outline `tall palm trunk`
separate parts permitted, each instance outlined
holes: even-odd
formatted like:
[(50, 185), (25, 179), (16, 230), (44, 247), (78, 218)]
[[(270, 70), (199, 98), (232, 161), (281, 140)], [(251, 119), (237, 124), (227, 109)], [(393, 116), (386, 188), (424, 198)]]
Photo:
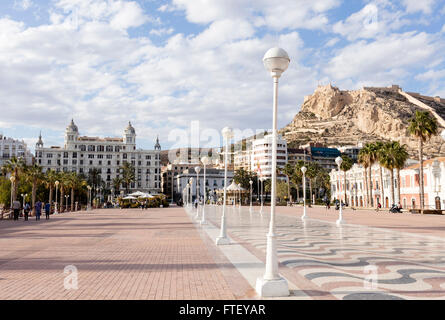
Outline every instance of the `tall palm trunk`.
[(372, 170), (372, 164), (369, 168), (368, 174), (369, 188), (369, 201), (371, 208), (373, 205), (373, 201), (372, 186), (373, 188), (372, 183), (372, 176), (371, 178)]
[(37, 183), (37, 179), (34, 179), (32, 185), (32, 213), (35, 214), (35, 209), (36, 197)]
[(290, 179), (288, 175), (286, 175), (287, 179), (288, 194), (288, 198), (291, 203), (292, 201), (292, 199), (290, 191)]
[(71, 210), (73, 213), (74, 209), (74, 188), (71, 188)]
[(390, 171), (391, 193), (391, 199), (392, 203), (388, 205), (396, 204), (395, 203), (395, 196), (394, 179), (394, 171), (392, 168)]
[(420, 205), (421, 213), (423, 213), (424, 207), (424, 188), (423, 169), (423, 141), (420, 137), (419, 142), (419, 156), (420, 168), (419, 181), (419, 185)]
[(381, 202), (383, 203), (383, 207), (384, 207), (386, 203), (384, 194), (383, 177), (383, 169), (381, 165), (379, 165), (380, 184), (381, 194)]
[(50, 185), (49, 192), (49, 201), (50, 205), (52, 205), (53, 195), (53, 189), (52, 185)]
[(62, 186), (60, 189), (60, 203), (59, 208), (60, 206), (60, 212), (64, 212), (65, 211), (64, 208), (64, 200), (63, 202), (64, 196), (64, 189)]
[(366, 190), (366, 203), (369, 208), (370, 206), (369, 189), (368, 184), (369, 186), (368, 182), (368, 178), (367, 173), (368, 168), (365, 167), (364, 170), (364, 186)]
[(300, 199), (299, 190), (299, 185), (297, 181), (296, 185), (297, 195), (297, 202), (298, 204), (300, 200), (298, 199)]
[(400, 174), (400, 170), (401, 169), (397, 168), (397, 179), (398, 183), (397, 184), (398, 201), (401, 205), (401, 187)]
[(313, 199), (312, 201), (313, 198), (312, 193), (312, 180), (313, 179), (309, 178), (309, 182), (310, 198), (310, 203), (314, 204), (313, 203)]

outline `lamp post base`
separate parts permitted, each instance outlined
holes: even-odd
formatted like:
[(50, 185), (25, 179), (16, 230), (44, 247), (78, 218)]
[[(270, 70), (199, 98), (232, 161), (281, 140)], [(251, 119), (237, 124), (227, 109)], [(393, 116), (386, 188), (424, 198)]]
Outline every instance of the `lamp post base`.
[(224, 237), (218, 237), (216, 240), (216, 245), (226, 245), (230, 244), (230, 240), (228, 238)]
[(342, 225), (346, 223), (345, 220), (344, 220), (340, 218), (341, 219), (336, 220), (336, 222), (337, 226), (338, 226)]
[(270, 279), (257, 278), (256, 287), (256, 291), (260, 297), (285, 297), (289, 296), (289, 290), (287, 281), (283, 278), (268, 280)]

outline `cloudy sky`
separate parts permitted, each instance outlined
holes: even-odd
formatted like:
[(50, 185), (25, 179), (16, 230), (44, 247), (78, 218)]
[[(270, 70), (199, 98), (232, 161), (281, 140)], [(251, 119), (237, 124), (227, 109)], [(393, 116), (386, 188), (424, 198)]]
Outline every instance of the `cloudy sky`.
[(287, 125), (299, 110), (305, 95), (311, 94), (317, 85), (331, 83), (343, 89), (355, 89), (367, 85), (383, 85), (399, 84), (406, 90), (445, 97), (445, 0), (282, 0), (278, 2), (267, 0), (132, 0), (1, 0), (0, 5), (0, 131), (5, 135), (24, 139), (32, 148), (41, 129), (46, 145), (62, 145), (64, 129), (73, 117), (82, 135), (119, 136), (130, 120), (138, 133), (138, 146), (151, 149), (158, 134), (164, 150), (178, 143), (172, 140), (172, 130), (187, 130), (193, 120), (199, 121), (201, 129), (212, 128), (219, 130), (227, 125), (241, 129), (266, 129), (271, 127), (272, 81), (262, 64), (262, 57), (269, 47), (279, 46), (288, 51), (292, 62), (280, 81), (279, 126)]

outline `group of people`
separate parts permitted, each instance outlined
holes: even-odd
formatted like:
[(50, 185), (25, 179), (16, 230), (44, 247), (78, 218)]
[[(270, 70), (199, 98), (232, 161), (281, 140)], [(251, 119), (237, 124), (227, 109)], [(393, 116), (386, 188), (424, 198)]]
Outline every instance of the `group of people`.
[[(22, 209), (22, 205), (19, 200), (15, 200), (12, 204), (13, 214), (13, 220), (15, 221), (19, 220), (20, 211), (23, 209), (24, 221), (28, 221), (29, 215), (32, 210), (32, 208), (29, 202), (25, 203)], [(49, 220), (49, 218), (51, 211), (51, 207), (50, 203), (42, 203), (41, 201), (37, 201), (34, 206), (36, 219), (37, 221), (39, 220), (43, 210), (45, 211), (46, 220)]]

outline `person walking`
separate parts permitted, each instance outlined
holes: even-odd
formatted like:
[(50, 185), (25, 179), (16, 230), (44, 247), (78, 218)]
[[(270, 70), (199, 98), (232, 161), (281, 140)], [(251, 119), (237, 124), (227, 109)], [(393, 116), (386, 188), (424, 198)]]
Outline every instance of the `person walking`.
[(13, 211), (14, 221), (17, 220), (19, 220), (19, 214), (21, 207), (21, 205), (19, 201), (18, 200), (14, 200), (16, 201), (13, 201), (12, 206)]
[(49, 220), (50, 212), (51, 211), (51, 207), (50, 203), (46, 203), (45, 206), (45, 210), (46, 220)]
[(39, 201), (37, 201), (36, 205), (35, 203), (36, 217), (36, 221), (39, 220), (40, 220), (41, 213), (42, 207), (42, 203)]
[(24, 209), (24, 221), (28, 221), (29, 213), (31, 209), (31, 207), (29, 203), (26, 203)]

